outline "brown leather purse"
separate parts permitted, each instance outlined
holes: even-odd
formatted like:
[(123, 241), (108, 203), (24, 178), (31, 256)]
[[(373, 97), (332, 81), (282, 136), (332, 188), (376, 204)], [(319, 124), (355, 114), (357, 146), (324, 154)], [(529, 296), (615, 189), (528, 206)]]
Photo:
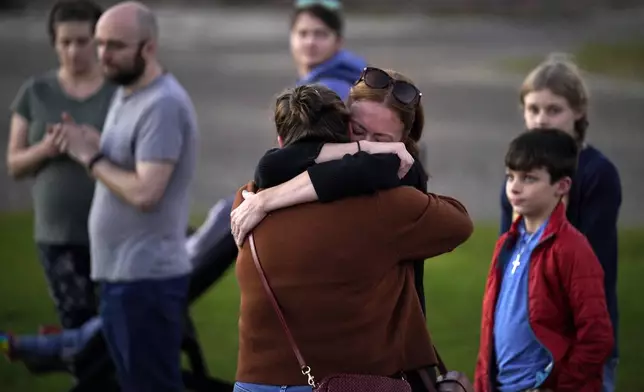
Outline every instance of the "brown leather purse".
[[(331, 374), (318, 383), (312, 373), (312, 370), (306, 363), (287, 324), (275, 295), (269, 283), (259, 259), (256, 248), (253, 234), (251, 233), (248, 238), (254, 263), (257, 269), (264, 288), (266, 292), (300, 366), (301, 373), (307, 378), (307, 383), (317, 392), (412, 392), (411, 386), (403, 377), (399, 378), (372, 375), (350, 374)], [(448, 371), (438, 352), (434, 346), (435, 353), (439, 363), (438, 368), (440, 373), (434, 386), (428, 373), (424, 370), (418, 372), (428, 392), (474, 392), (473, 386), (463, 373), (452, 371)]]
[[(475, 390), (467, 375), (461, 372), (455, 371), (449, 371), (439, 354), (435, 346), (434, 349), (438, 362), (438, 368), (439, 374), (434, 389), (428, 389), (429, 392), (475, 392)], [(429, 385), (427, 381), (424, 381), (425, 385)]]

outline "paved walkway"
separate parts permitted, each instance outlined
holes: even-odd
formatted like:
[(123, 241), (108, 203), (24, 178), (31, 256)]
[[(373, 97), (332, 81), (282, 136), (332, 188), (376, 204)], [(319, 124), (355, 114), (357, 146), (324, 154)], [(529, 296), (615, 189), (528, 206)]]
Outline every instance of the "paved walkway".
[[(475, 218), (496, 219), (498, 215), (498, 196), (502, 179), (502, 157), (509, 139), (522, 129), (517, 102), (517, 88), (523, 76), (500, 72), (495, 64), (507, 57), (545, 54), (552, 51), (571, 50), (582, 39), (615, 39), (636, 32), (638, 14), (630, 13), (584, 22), (572, 29), (570, 24), (543, 26), (513, 24), (499, 20), (466, 18), (440, 19), (417, 15), (400, 15), (373, 17), (350, 17), (346, 44), (379, 66), (394, 68), (410, 75), (424, 92), (427, 126), (424, 141), (428, 147), (427, 165), (432, 175), (431, 190), (456, 195), (465, 202)], [(270, 10), (243, 12), (211, 9), (181, 10), (165, 8), (159, 11), (164, 64), (179, 77), (193, 97), (199, 116), (201, 128), (201, 155), (195, 190), (195, 202), (199, 209), (232, 192), (252, 176), (254, 166), (262, 153), (273, 145), (274, 133), (270, 113), (274, 95), (293, 84), (295, 77), (287, 46), (287, 16)], [(592, 90), (590, 140), (614, 160), (620, 169), (624, 189), (623, 224), (644, 224), (644, 212), (635, 201), (644, 199), (642, 148), (644, 144), (643, 123), (644, 85), (593, 77), (588, 80)], [(3, 53), (0, 65), (0, 106), (7, 107), (24, 78), (55, 64), (46, 39), (42, 14), (16, 18), (0, 18), (0, 47)], [(20, 208), (29, 205), (28, 184), (17, 184), (6, 178), (3, 159), (0, 165), (0, 209)], [(4, 119), (0, 124), (0, 149), (4, 150), (8, 124)]]

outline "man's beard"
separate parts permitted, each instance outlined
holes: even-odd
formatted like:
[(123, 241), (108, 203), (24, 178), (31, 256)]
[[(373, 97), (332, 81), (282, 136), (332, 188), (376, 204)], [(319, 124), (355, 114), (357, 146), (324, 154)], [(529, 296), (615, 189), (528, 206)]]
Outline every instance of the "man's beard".
[(141, 77), (145, 71), (146, 67), (146, 62), (141, 53), (141, 47), (137, 52), (132, 65), (129, 69), (118, 69), (115, 73), (106, 75), (107, 79), (118, 85), (124, 86), (128, 86), (132, 85), (138, 81)]

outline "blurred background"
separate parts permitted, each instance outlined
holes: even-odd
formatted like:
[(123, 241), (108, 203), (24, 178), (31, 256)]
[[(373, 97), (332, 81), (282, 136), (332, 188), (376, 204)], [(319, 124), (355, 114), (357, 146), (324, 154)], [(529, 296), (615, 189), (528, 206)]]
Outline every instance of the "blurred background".
[[(346, 17), (346, 47), (380, 68), (393, 68), (411, 77), (421, 89), (426, 113), (426, 127), (423, 139), (425, 164), (431, 174), (429, 190), (454, 196), (462, 200), (484, 232), (474, 243), (485, 243), (484, 248), (467, 248), (476, 260), (475, 295), (479, 297), (498, 224), (500, 188), (503, 180), (503, 155), (511, 138), (523, 130), (517, 91), (526, 73), (552, 52), (569, 52), (581, 66), (591, 91), (588, 139), (614, 161), (620, 171), (624, 197), (619, 223), (633, 240), (620, 254), (642, 264), (621, 274), (641, 276), (643, 268), (644, 189), (644, 0), (343, 0)], [(176, 75), (192, 96), (199, 117), (201, 136), (199, 165), (195, 188), (195, 216), (249, 180), (262, 153), (276, 144), (271, 115), (274, 95), (295, 84), (297, 76), (288, 47), (290, 0), (256, 0), (180, 1), (160, 0), (144, 2), (154, 8), (159, 18), (163, 64)], [(34, 288), (0, 304), (0, 331), (5, 323), (22, 330), (34, 329), (39, 321), (54, 319), (31, 243), (30, 232), (9, 236), (18, 224), (31, 223), (19, 213), (30, 207), (29, 183), (16, 183), (7, 176), (4, 155), (0, 162), (0, 212), (2, 256), (0, 266), (8, 266), (0, 280), (0, 297), (7, 298), (15, 294), (2, 286), (19, 278), (10, 275), (12, 271), (33, 283)], [(5, 152), (8, 133), (9, 106), (23, 80), (55, 66), (55, 56), (46, 36), (45, 21), (49, 0), (0, 0), (0, 106), (5, 112), (0, 118), (0, 151)], [(236, 290), (233, 282), (224, 282), (201, 307), (196, 319), (204, 338), (218, 341), (207, 354), (211, 367), (229, 379), (234, 373), (234, 362), (221, 351), (234, 355), (236, 318), (235, 294), (229, 302), (225, 290)], [(620, 373), (624, 392), (644, 391), (637, 369), (642, 366), (644, 347), (639, 320), (644, 319), (644, 310), (635, 305), (625, 316), (638, 325), (624, 321), (624, 328), (641, 332), (629, 344), (633, 354), (621, 367), (625, 373)], [(464, 327), (472, 334), (477, 333), (480, 298), (461, 299), (465, 308), (437, 309), (446, 318), (432, 321), (452, 330)], [(31, 382), (27, 374), (0, 361), (0, 391), (65, 390), (46, 381)], [(472, 368), (477, 342), (472, 342), (446, 355), (464, 369)], [(35, 259), (19, 261), (33, 267), (15, 267), (19, 249)], [(429, 303), (433, 289), (451, 292), (447, 281), (430, 287)], [(638, 289), (635, 281), (621, 284), (620, 293)], [(231, 329), (227, 333), (212, 332), (213, 325)], [(215, 308), (229, 316), (230, 320), (217, 319)], [(449, 344), (455, 345), (460, 335), (450, 336)], [(99, 1), (108, 6), (115, 1)], [(467, 311), (469, 319), (459, 319)]]
[[(463, 198), (476, 219), (497, 219), (503, 154), (509, 139), (523, 128), (518, 105), (518, 87), (528, 71), (552, 51), (571, 53), (585, 71), (592, 95), (589, 138), (616, 163), (621, 172), (625, 194), (623, 224), (644, 223), (644, 211), (636, 204), (644, 198), (644, 184), (641, 179), (644, 167), (640, 152), (644, 143), (644, 111), (644, 1), (640, 0), (412, 0), (386, 1), (346, 0), (346, 46), (374, 65), (407, 73), (421, 88), (427, 117), (424, 139), (427, 166), (432, 175), (430, 189)], [(205, 208), (249, 179), (260, 155), (274, 143), (274, 132), (270, 118), (274, 95), (295, 83), (297, 77), (288, 46), (290, 0), (149, 1), (159, 15), (163, 64), (179, 78), (192, 96), (198, 111), (202, 137), (199, 177), (195, 184), (196, 208)], [(50, 2), (43, 0), (1, 0), (7, 9), (0, 16), (0, 107), (7, 108), (25, 78), (55, 66), (55, 56), (45, 33), (45, 18)], [(0, 210), (29, 206), (28, 183), (14, 183), (7, 178), (3, 159), (0, 164)], [(0, 150), (5, 151), (9, 112), (0, 117)], [(107, 6), (115, 1), (100, 1)]]

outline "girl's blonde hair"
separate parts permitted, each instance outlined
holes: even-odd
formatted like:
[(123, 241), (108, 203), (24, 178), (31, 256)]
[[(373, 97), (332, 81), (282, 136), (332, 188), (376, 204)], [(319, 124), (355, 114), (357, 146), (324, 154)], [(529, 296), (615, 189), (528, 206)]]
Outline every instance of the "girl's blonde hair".
[(580, 69), (574, 62), (569, 55), (560, 53), (552, 53), (545, 60), (528, 74), (521, 87), (520, 92), (520, 102), (523, 108), (525, 96), (529, 93), (546, 89), (551, 91), (555, 95), (565, 98), (572, 109), (582, 114), (582, 117), (575, 122), (574, 127), (575, 136), (578, 142), (582, 143), (585, 141), (588, 124), (587, 114), (589, 98), (588, 90), (583, 80)]

